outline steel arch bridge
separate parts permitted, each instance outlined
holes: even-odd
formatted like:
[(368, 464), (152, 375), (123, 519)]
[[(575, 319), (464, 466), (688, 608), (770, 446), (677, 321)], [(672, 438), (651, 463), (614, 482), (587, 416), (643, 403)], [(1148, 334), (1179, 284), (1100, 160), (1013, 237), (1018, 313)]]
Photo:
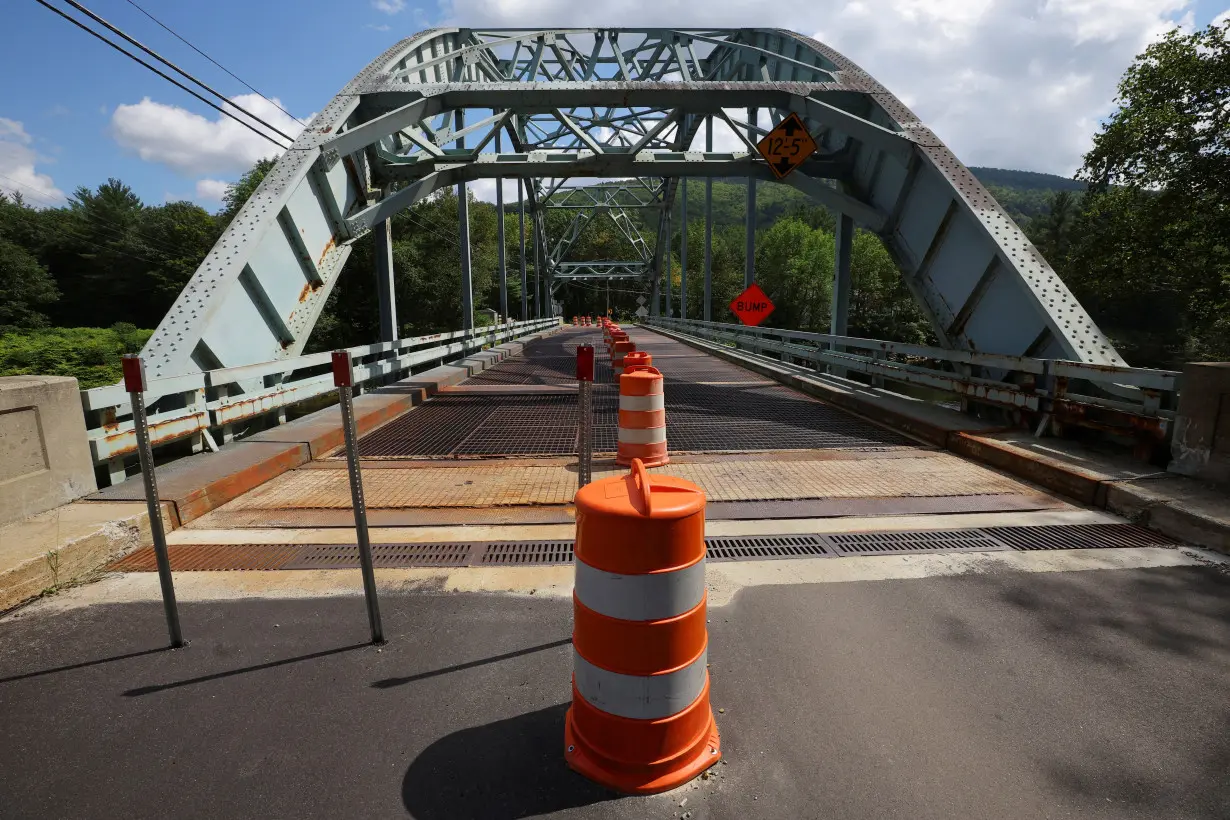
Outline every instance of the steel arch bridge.
[[(542, 284), (525, 310), (543, 314), (552, 288), (568, 278), (645, 277), (656, 314), (672, 204), (687, 177), (775, 179), (753, 147), (763, 133), (791, 111), (799, 115), (819, 144), (818, 152), (786, 181), (832, 209), (839, 217), (832, 332), (844, 335), (849, 292), (850, 241), (855, 224), (880, 236), (945, 348), (1123, 365), (1117, 352), (1018, 227), (960, 161), (900, 101), (854, 63), (822, 43), (782, 29), (439, 29), (404, 39), (379, 56), (326, 105), (273, 168), (200, 266), (142, 351), (152, 376), (165, 377), (299, 355), (357, 238), (375, 232), (383, 340), (396, 338), (389, 218), (436, 190), (488, 178), (517, 178), (522, 217), (528, 212), (533, 251), (522, 254), (520, 277), (528, 285), (525, 256)], [(633, 250), (627, 259), (571, 263), (567, 252), (593, 219), (613, 218)], [(472, 322), (467, 203), (460, 197), (464, 328)], [(650, 242), (641, 236), (627, 210), (635, 207), (651, 209), (659, 228)], [(572, 210), (563, 236), (547, 237), (543, 212), (549, 207)], [(716, 151), (708, 122), (726, 124), (742, 143), (737, 150)], [(615, 186), (568, 185), (589, 178), (620, 180)], [(754, 214), (755, 185), (748, 185), (749, 214)], [(508, 317), (507, 290), (501, 286), (501, 313)], [(705, 317), (712, 301), (705, 269)]]

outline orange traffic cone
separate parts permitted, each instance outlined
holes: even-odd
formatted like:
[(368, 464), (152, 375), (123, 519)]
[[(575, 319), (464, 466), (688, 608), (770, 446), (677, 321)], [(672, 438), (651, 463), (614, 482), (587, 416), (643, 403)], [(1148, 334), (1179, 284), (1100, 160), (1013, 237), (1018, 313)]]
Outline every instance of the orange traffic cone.
[(620, 390), (616, 464), (627, 466), (639, 458), (647, 467), (661, 466), (669, 462), (666, 433), (663, 380), (662, 374), (656, 368), (638, 365), (625, 368), (619, 379)]
[(666, 791), (690, 781), (720, 759), (720, 739), (709, 701), (709, 677), (706, 667), (707, 645), (703, 490), (684, 480), (667, 476), (649, 476), (640, 460), (634, 460), (629, 475), (600, 480), (583, 487), (576, 496), (577, 515), (573, 645), (574, 649), (573, 702), (566, 716), (565, 757), (567, 765), (593, 781), (622, 792), (645, 794)]

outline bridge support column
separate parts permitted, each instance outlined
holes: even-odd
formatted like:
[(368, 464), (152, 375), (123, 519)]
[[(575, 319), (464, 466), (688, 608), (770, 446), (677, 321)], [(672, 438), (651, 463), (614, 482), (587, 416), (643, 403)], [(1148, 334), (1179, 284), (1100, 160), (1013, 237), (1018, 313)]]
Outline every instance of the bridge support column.
[(519, 242), (520, 254), (521, 313), (519, 318), (523, 321), (528, 320), (529, 316), (528, 303), (529, 295), (527, 277), (527, 258), (525, 228), (525, 190), (526, 180), (518, 179)]
[[(466, 183), (458, 183), (457, 192), (459, 203), (459, 210), (461, 265), (461, 294), (462, 330), (470, 330), (474, 329), (474, 319), (472, 281), (471, 254), (469, 231), (469, 215), (467, 189)], [(455, 112), (456, 127), (459, 131), (464, 128), (464, 112), (460, 109)], [(457, 140), (458, 148), (464, 148), (464, 137)]]
[[(745, 289), (755, 281), (755, 242), (756, 220), (756, 179), (750, 175), (747, 179), (746, 216), (745, 268), (744, 285)], [(748, 107), (748, 140), (755, 143), (755, 128), (757, 113), (757, 108)]]
[(687, 285), (687, 258), (688, 236), (687, 193), (687, 177), (681, 179), (681, 277), (680, 300), (680, 318), (686, 321), (687, 317), (688, 290)]
[[(835, 246), (835, 265), (831, 309), (830, 334), (841, 336), (847, 335), (849, 301), (852, 288), (851, 261), (854, 224), (853, 220), (848, 214), (838, 213), (836, 217)], [(844, 368), (830, 367), (830, 372), (843, 377), (846, 372)], [(839, 352), (845, 349), (839, 345), (833, 348)]]
[(534, 267), (535, 271), (533, 295), (535, 318), (543, 318), (541, 295), (541, 276), (543, 253), (541, 238), (539, 215), (536, 209), (531, 216), (534, 252)]
[[(671, 281), (672, 271), (673, 239), (671, 229), (671, 213), (669, 209), (665, 213), (666, 240), (664, 258), (665, 256), (665, 314), (669, 319), (672, 315), (672, 285)], [(654, 303), (654, 315), (657, 316), (657, 299)]]
[(377, 222), (373, 230), (376, 284), (379, 307), (379, 338), (381, 342), (390, 342), (398, 339), (398, 327), (395, 297), (394, 272), (392, 253), (391, 219)]
[[(705, 214), (704, 245), (704, 263), (703, 312), (703, 321), (712, 321), (712, 210), (713, 198), (712, 177), (706, 177)], [(713, 119), (710, 115), (706, 120), (706, 152), (713, 152), (713, 137), (712, 133)]]
[[(500, 315), (501, 321), (508, 322), (509, 315), (504, 217), (503, 178), (497, 178), (496, 201), (497, 229), (497, 242)], [(501, 152), (501, 132), (497, 130), (495, 136), (495, 150), (497, 154)]]

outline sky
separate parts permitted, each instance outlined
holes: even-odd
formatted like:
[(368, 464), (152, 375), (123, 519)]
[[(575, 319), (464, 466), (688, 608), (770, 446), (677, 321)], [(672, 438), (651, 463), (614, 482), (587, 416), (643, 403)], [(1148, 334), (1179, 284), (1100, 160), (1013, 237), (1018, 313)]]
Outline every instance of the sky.
[[(906, 103), (966, 164), (1070, 174), (1079, 167), (1099, 122), (1112, 111), (1117, 81), (1137, 53), (1171, 27), (1198, 28), (1230, 15), (1230, 0), (816, 0), (751, 7), (745, 0), (625, 0), (597, 5), (566, 0), (444, 0), (435, 4), (403, 0), (240, 0), (135, 0), (142, 7), (297, 118), (306, 121), (370, 61), (400, 38), (436, 25), (497, 26), (769, 27), (790, 29), (826, 42), (866, 70)], [(128, 184), (149, 204), (186, 199), (216, 211), (225, 188), (261, 157), (277, 153), (272, 146), (31, 0), (5, 0), (4, 46), (0, 51), (0, 190), (20, 191), (33, 206), (62, 205), (78, 186), (94, 187), (114, 176)], [(281, 130), (295, 136), (301, 125), (167, 33), (127, 0), (78, 1)], [(493, 199), (494, 182), (475, 187), (480, 198)]]

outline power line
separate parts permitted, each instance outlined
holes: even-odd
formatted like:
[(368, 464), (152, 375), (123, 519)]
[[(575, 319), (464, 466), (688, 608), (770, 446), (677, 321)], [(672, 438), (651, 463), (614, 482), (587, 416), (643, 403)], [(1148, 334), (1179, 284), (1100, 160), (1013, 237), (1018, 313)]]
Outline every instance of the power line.
[(193, 83), (265, 126), (275, 133), (293, 143), (294, 138), (247, 110), (231, 101), (223, 95), (152, 50), (90, 10), (75, 0), (62, 0), (66, 3), (132, 44)]
[(39, 4), (50, 10), (156, 74), (220, 113), (234, 120), (249, 130), (281, 149), (285, 151), (288, 147), (250, 124), (240, 119), (222, 107), (181, 83), (118, 44), (52, 5), (45, 0), (34, 0)]
[(234, 79), (259, 96), (302, 125), (306, 125), (302, 119), (296, 117), (275, 101), (259, 91), (218, 62), (192, 43), (165, 24), (133, 0), (126, 1), (155, 23)]

